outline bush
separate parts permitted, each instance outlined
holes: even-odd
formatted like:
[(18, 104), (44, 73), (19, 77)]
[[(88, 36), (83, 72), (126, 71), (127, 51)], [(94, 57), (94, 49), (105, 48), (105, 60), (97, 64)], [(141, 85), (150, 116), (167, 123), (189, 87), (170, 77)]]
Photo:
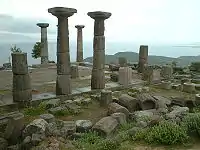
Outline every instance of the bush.
[(96, 150), (115, 150), (120, 147), (120, 144), (122, 143), (119, 143), (116, 141), (109, 139), (111, 140), (104, 140), (100, 142), (96, 145)]
[(191, 133), (197, 133), (200, 137), (200, 113), (190, 113), (184, 117), (182, 121), (182, 126), (186, 127), (188, 132)]
[(182, 127), (175, 123), (166, 121), (162, 121), (164, 122), (160, 122), (159, 125), (157, 125), (148, 129), (145, 129), (138, 132), (135, 137), (135, 140), (142, 140), (142, 138), (146, 142), (150, 144), (163, 144), (168, 145), (177, 144), (181, 144), (187, 141), (189, 137), (188, 137), (186, 128)]
[(46, 112), (46, 108), (45, 110), (46, 106), (46, 104), (45, 106), (42, 102), (38, 107), (29, 107), (24, 109), (24, 114), (28, 116), (35, 116), (40, 115)]

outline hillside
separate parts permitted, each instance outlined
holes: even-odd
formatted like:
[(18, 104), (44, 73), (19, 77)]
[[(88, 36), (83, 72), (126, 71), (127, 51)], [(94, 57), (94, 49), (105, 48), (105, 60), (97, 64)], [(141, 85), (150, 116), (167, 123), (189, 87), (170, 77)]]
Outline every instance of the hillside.
[[(191, 64), (189, 63), (196, 61), (200, 61), (200, 56), (183, 56), (176, 58), (161, 56), (149, 55), (148, 60), (149, 64), (158, 64), (163, 65), (169, 63), (173, 62), (171, 61), (176, 61), (178, 66), (186, 66)], [(137, 54), (139, 53), (132, 52), (119, 52), (113, 55), (106, 55), (105, 63), (108, 64), (112, 62), (118, 62), (118, 57), (124, 57), (126, 58), (128, 62), (138, 62), (139, 55)], [(92, 57), (89, 57), (84, 60), (84, 61), (92, 63), (93, 59)]]

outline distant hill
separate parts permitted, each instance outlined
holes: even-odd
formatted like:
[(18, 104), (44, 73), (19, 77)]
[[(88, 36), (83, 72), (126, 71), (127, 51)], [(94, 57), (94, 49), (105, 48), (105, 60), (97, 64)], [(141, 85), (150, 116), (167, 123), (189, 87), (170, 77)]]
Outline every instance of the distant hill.
[[(148, 63), (151, 64), (158, 64), (163, 65), (169, 63), (173, 62), (171, 61), (176, 61), (178, 66), (186, 66), (191, 64), (189, 63), (196, 61), (200, 61), (200, 56), (181, 56), (177, 58), (168, 57), (162, 56), (149, 55), (148, 59)], [(139, 54), (134, 52), (119, 52), (113, 55), (106, 55), (105, 62), (107, 64), (114, 62), (118, 62), (118, 58), (120, 57), (124, 57), (126, 58), (128, 62), (138, 62)], [(84, 61), (93, 63), (92, 62), (93, 60), (93, 57), (89, 57), (84, 60)]]

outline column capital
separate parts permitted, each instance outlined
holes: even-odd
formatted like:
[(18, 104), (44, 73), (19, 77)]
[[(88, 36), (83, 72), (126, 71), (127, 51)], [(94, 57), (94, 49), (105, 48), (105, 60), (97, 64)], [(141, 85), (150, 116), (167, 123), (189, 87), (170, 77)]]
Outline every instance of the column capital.
[(54, 8), (50, 8), (49, 7), (48, 12), (57, 17), (69, 17), (73, 15), (75, 13), (77, 13), (77, 10), (73, 8), (61, 7), (52, 7)]
[(37, 23), (36, 25), (42, 28), (46, 28), (50, 26), (49, 25), (48, 23)]
[(75, 28), (80, 29), (84, 28), (86, 26), (82, 25), (76, 25)]
[(93, 11), (95, 12), (88, 12), (87, 15), (94, 19), (100, 19), (104, 20), (109, 18), (112, 14), (109, 12), (97, 11)]

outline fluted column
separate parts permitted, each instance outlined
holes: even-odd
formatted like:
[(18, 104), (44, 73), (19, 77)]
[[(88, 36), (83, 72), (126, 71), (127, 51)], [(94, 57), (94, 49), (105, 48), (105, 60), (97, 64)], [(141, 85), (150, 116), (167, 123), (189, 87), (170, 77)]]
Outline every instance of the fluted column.
[(93, 20), (94, 18), (94, 30), (93, 49), (93, 65), (91, 81), (91, 89), (104, 89), (105, 87), (105, 72), (104, 74), (105, 66), (105, 39), (104, 32), (105, 28), (104, 25), (104, 21), (110, 17), (111, 15), (111, 13), (107, 12), (96, 11), (94, 12), (88, 12), (88, 16), (90, 16)]
[(48, 11), (50, 13), (58, 18), (58, 38), (57, 43), (58, 41), (57, 52), (57, 71), (56, 90), (56, 95), (66, 95), (71, 94), (72, 91), (71, 86), (70, 64), (70, 59), (69, 44), (69, 40), (68, 21), (68, 17), (72, 16), (73, 14), (77, 12), (77, 10), (72, 8), (59, 7), (55, 7), (53, 8), (49, 8)]

